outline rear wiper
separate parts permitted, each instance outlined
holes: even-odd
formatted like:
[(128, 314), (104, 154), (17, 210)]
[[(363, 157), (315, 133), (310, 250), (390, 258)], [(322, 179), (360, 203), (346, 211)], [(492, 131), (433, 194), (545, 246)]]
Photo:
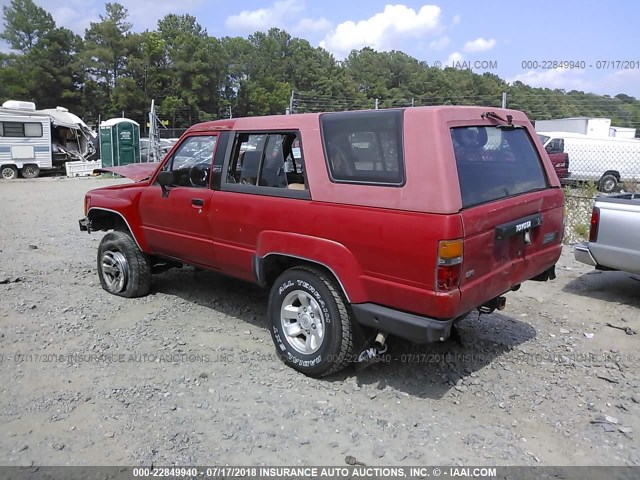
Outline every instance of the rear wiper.
[(524, 128), (521, 126), (513, 125), (513, 115), (506, 115), (506, 120), (499, 115), (492, 111), (488, 111), (480, 115), (482, 119), (488, 118), (492, 118), (506, 123), (506, 125), (499, 125), (496, 127), (501, 129), (512, 130), (518, 128)]

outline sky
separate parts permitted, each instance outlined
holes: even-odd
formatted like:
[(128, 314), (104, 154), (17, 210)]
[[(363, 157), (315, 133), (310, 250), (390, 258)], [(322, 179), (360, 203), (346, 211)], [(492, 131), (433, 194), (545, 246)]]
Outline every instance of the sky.
[[(158, 20), (168, 13), (192, 14), (211, 36), (247, 36), (255, 31), (278, 27), (297, 37), (306, 39), (314, 46), (320, 46), (331, 52), (340, 61), (352, 50), (369, 46), (379, 51), (400, 50), (432, 66), (449, 66), (472, 69), (476, 73), (491, 72), (510, 82), (521, 81), (531, 86), (577, 90), (609, 95), (623, 93), (640, 98), (640, 2), (617, 0), (607, 2), (587, 0), (541, 0), (530, 2), (478, 1), (467, 0), (430, 2), (403, 0), (397, 3), (374, 0), (363, 1), (357, 0), (244, 0), (233, 2), (226, 0), (119, 0), (129, 11), (134, 32), (155, 29)], [(51, 13), (59, 26), (64, 26), (80, 34), (104, 12), (104, 0), (67, 0), (55, 3), (48, 0), (34, 1)], [(568, 68), (553, 68), (565, 61)], [(10, 0), (0, 0), (0, 6), (7, 5)], [(7, 45), (0, 45), (0, 50), (7, 50)]]

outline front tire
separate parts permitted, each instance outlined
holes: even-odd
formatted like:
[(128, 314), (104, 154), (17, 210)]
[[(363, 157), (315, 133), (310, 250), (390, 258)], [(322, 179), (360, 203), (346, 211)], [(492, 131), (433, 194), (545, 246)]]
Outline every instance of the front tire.
[(18, 171), (16, 167), (12, 165), (5, 165), (0, 168), (0, 177), (7, 180), (16, 179), (18, 176)]
[(103, 289), (112, 294), (128, 298), (144, 296), (149, 292), (151, 283), (151, 265), (148, 257), (139, 248), (131, 236), (127, 233), (119, 231), (113, 231), (104, 236), (98, 248), (97, 264), (100, 281)]
[(278, 354), (286, 364), (306, 375), (314, 377), (325, 376), (343, 369), (351, 362), (353, 353), (353, 343), (352, 322), (346, 301), (335, 281), (319, 269), (308, 267), (295, 267), (284, 272), (276, 281), (271, 289), (268, 309), (271, 325), (271, 334)]

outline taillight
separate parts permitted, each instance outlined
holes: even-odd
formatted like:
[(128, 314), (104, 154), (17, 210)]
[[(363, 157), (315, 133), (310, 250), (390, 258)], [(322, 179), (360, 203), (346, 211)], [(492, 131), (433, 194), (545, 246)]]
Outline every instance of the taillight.
[(85, 196), (84, 201), (84, 215), (86, 216), (88, 212), (89, 208), (89, 205), (90, 201), (89, 196)]
[(445, 240), (438, 243), (438, 262), (436, 276), (436, 285), (438, 291), (449, 291), (458, 288), (462, 269), (463, 251), (463, 240)]
[(600, 215), (600, 211), (599, 207), (593, 207), (590, 225), (590, 229), (589, 242), (597, 242)]

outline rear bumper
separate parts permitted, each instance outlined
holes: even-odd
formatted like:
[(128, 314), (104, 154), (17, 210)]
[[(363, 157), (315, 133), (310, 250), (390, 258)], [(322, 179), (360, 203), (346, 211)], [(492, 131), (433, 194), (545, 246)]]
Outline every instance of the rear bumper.
[(596, 267), (597, 263), (593, 257), (590, 251), (588, 242), (578, 244), (574, 246), (574, 256), (576, 260), (582, 263), (592, 266)]
[(440, 320), (412, 314), (370, 303), (352, 304), (352, 309), (357, 323), (418, 343), (428, 343), (447, 340), (455, 319), (445, 320)]

